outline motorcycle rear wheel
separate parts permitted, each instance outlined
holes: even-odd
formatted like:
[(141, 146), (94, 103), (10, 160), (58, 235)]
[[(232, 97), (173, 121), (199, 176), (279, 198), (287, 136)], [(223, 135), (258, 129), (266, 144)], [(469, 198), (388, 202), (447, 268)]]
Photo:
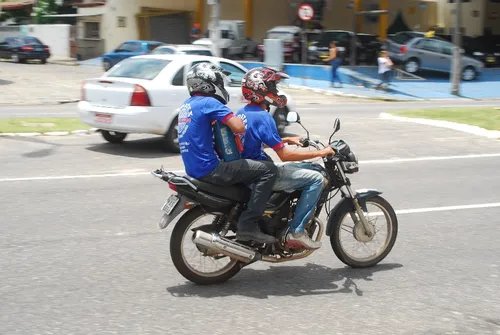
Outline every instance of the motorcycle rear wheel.
[[(211, 215), (198, 206), (191, 209), (184, 214), (179, 220), (173, 229), (170, 241), (170, 254), (174, 265), (179, 273), (188, 280), (199, 285), (207, 285), (220, 284), (227, 281), (236, 275), (242, 268), (242, 263), (236, 260), (232, 260), (220, 270), (215, 272), (203, 272), (193, 268), (186, 259), (183, 250), (183, 242), (187, 239), (191, 240), (194, 233), (190, 228), (199, 219), (207, 215)], [(193, 247), (196, 248), (196, 246), (193, 242)], [(210, 256), (202, 256), (205, 257), (212, 257)], [(198, 252), (202, 255), (201, 251)]]
[(388, 223), (389, 236), (385, 240), (384, 248), (371, 258), (361, 259), (353, 257), (346, 252), (343, 247), (341, 241), (341, 237), (342, 223), (347, 216), (349, 216), (352, 209), (352, 204), (346, 201), (335, 213), (333, 219), (333, 232), (330, 238), (331, 245), (334, 252), (341, 262), (349, 266), (355, 268), (365, 268), (374, 266), (383, 260), (391, 251), (397, 239), (398, 227), (398, 222), (396, 214), (389, 202), (380, 196), (376, 196), (366, 200), (367, 206), (374, 205), (381, 210)]

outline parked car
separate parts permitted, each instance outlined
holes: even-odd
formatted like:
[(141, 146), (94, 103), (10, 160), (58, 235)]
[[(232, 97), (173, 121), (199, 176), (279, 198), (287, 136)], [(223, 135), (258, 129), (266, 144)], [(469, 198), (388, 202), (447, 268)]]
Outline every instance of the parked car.
[(107, 71), (123, 60), (131, 57), (140, 55), (144, 55), (148, 54), (156, 48), (162, 45), (165, 45), (165, 43), (154, 41), (129, 40), (121, 44), (119, 47), (112, 51), (103, 55), (102, 58), (102, 62), (104, 70)]
[(171, 45), (161, 46), (154, 49), (150, 54), (178, 54), (197, 55), (210, 56), (214, 56), (211, 50), (207, 46), (188, 44), (182, 45)]
[[(447, 41), (431, 38), (419, 37), (411, 40), (405, 45), (401, 47), (398, 53), (390, 52), (390, 56), (392, 59), (402, 63), (405, 71), (414, 74), (422, 70), (427, 70), (450, 73), (452, 68), (453, 44)], [(467, 81), (475, 79), (481, 72), (484, 66), (482, 62), (467, 56), (462, 55), (461, 61), (462, 71), (462, 79)]]
[[(318, 36), (317, 41), (313, 42), (309, 47), (309, 54), (310, 60), (314, 63), (324, 64), (322, 60), (329, 56), (329, 44), (333, 41), (335, 42), (340, 53), (339, 59), (341, 59), (343, 64), (348, 64), (350, 59), (352, 44), (352, 40), (355, 36), (354, 32), (341, 30), (326, 30)], [(382, 45), (376, 35), (358, 33), (356, 36), (356, 64), (363, 63), (371, 64), (375, 63)]]
[[(246, 54), (250, 54), (255, 55), (257, 43), (248, 37), (246, 35), (245, 27), (246, 29), (245, 21), (239, 20), (220, 20), (219, 23), (220, 34), (219, 44), (222, 55), (223, 58), (235, 59), (237, 58), (244, 59)], [(209, 36), (211, 24), (210, 22), (209, 26), (201, 38), (193, 42), (194, 45), (202, 45), (211, 48), (212, 46), (212, 41)]]
[(0, 58), (9, 59), (16, 63), (24, 63), (28, 60), (40, 60), (43, 65), (51, 55), (49, 46), (41, 42), (38, 38), (29, 36), (18, 36), (16, 37), (8, 37), (2, 42), (0, 42)]
[[(294, 63), (300, 63), (302, 58), (301, 53), (301, 47), (302, 45), (301, 40), (301, 36), (302, 28), (295, 26), (276, 26), (266, 32), (265, 39), (279, 39), (283, 40), (284, 61)], [(260, 59), (260, 61), (264, 61), (264, 56), (265, 50), (263, 44), (257, 46), (258, 52), (258, 56)]]
[[(85, 123), (100, 130), (105, 140), (112, 143), (121, 143), (129, 133), (139, 133), (154, 134), (164, 136), (164, 148), (169, 151), (179, 152), (177, 125), (178, 110), (189, 95), (185, 80), (188, 70), (195, 64), (201, 62), (211, 62), (231, 72), (227, 89), (230, 94), (229, 108), (233, 110), (239, 109), (246, 103), (241, 92), (241, 82), (244, 75), (248, 70), (238, 63), (224, 58), (194, 55), (170, 54), (155, 54), (132, 57), (121, 62), (100, 77), (86, 80), (82, 83), (82, 95), (78, 107), (80, 119)], [(286, 124), (286, 117), (289, 111), (295, 111), (295, 104), (288, 95), (288, 105), (282, 108), (271, 107), (270, 112), (277, 124), (279, 132), (283, 134)]]
[[(383, 48), (388, 51), (390, 55), (399, 52), (402, 46), (406, 45), (410, 41), (415, 38), (419, 37), (425, 37), (426, 32), (408, 31), (402, 31), (397, 33), (388, 35), (386, 39), (383, 44)], [(446, 39), (442, 37), (436, 35), (433, 37), (428, 37), (428, 38), (440, 40), (444, 41)]]

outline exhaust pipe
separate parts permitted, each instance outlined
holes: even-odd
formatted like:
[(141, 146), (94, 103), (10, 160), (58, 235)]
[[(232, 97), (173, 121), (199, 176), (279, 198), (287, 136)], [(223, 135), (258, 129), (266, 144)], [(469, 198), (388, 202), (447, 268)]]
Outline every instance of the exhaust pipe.
[(254, 260), (257, 254), (257, 252), (247, 247), (220, 236), (216, 234), (210, 234), (200, 230), (197, 230), (192, 241), (196, 244), (198, 244), (214, 250), (231, 258), (238, 260), (242, 262), (248, 263)]

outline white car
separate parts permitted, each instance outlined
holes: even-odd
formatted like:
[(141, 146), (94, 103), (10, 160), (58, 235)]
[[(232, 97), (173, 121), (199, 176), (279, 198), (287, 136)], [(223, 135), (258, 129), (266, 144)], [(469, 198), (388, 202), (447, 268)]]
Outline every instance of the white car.
[[(231, 83), (226, 86), (231, 98), (227, 106), (235, 112), (247, 103), (243, 97), (240, 86), (242, 78), (248, 70), (238, 63), (227, 59), (216, 57), (192, 55), (165, 55), (159, 54), (137, 56), (126, 59), (119, 63), (100, 77), (85, 80), (82, 84), (81, 99), (78, 104), (79, 116), (82, 121), (91, 127), (98, 128), (106, 141), (113, 143), (121, 143), (129, 133), (154, 134), (164, 136), (164, 146), (165, 150), (178, 153), (179, 149), (177, 128), (178, 110), (189, 95), (185, 80), (188, 70), (195, 64), (201, 62), (211, 62), (231, 72), (229, 78)], [(289, 111), (295, 111), (295, 106), (290, 96), (283, 92), (287, 96), (288, 104), (284, 108), (278, 109), (272, 105), (270, 112), (273, 116), (282, 135), (287, 124), (286, 117)]]
[(155, 48), (150, 54), (180, 54), (195, 55), (210, 56), (214, 56), (210, 48), (202, 45), (184, 44), (179, 45), (166, 45)]

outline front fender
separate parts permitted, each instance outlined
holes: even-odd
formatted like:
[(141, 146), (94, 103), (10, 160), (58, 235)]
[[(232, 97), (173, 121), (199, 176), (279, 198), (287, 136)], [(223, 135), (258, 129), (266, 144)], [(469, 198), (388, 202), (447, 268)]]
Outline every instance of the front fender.
[[(336, 222), (342, 218), (340, 216), (355, 210), (354, 205), (351, 197), (345, 197), (340, 200), (335, 206), (332, 210), (328, 219), (326, 230), (326, 235), (330, 237), (333, 233), (334, 227)], [(366, 200), (379, 195), (383, 193), (375, 189), (360, 189), (355, 191), (355, 195), (363, 211), (367, 211)]]

